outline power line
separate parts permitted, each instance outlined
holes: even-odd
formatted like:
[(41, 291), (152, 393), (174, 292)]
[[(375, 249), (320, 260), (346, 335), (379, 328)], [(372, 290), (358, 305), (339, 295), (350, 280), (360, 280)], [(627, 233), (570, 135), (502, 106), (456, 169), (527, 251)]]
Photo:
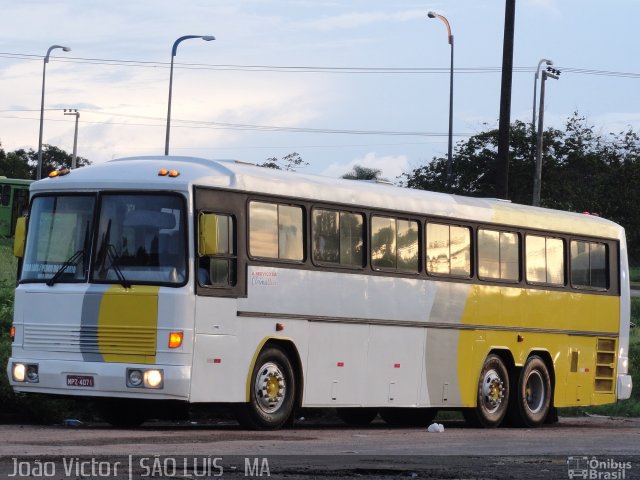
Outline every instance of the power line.
[[(280, 126), (215, 122), (173, 119), (172, 123), (179, 128), (248, 131), (277, 132), (300, 133), (327, 134), (356, 135), (395, 136), (440, 137), (445, 137), (449, 133), (442, 133), (410, 131), (365, 130), (347, 129), (309, 128)], [(83, 124), (117, 125), (151, 127), (164, 127), (165, 123), (136, 123), (105, 121), (88, 121), (84, 120)], [(161, 121), (156, 117), (150, 117), (83, 110), (84, 112), (104, 115), (144, 119), (155, 121)], [(5, 116), (0, 116), (0, 119), (39, 120), (34, 117)], [(47, 119), (48, 122), (70, 122), (66, 119)], [(467, 137), (471, 134), (453, 133), (458, 137)], [(10, 112), (6, 110), (2, 112)]]
[[(176, 68), (201, 70), (232, 71), (274, 72), (287, 73), (330, 73), (353, 74), (448, 74), (450, 71), (449, 67), (357, 67), (270, 65), (213, 64), (200, 63), (173, 63)], [(56, 62), (142, 68), (170, 68), (170, 62), (77, 57), (56, 57)], [(569, 73), (624, 78), (640, 78), (640, 73), (603, 70), (560, 66), (559, 68), (565, 73)], [(455, 73), (464, 74), (501, 73), (501, 67), (457, 67), (453, 69)], [(42, 61), (43, 57), (41, 55), (0, 52), (0, 58), (37, 61)], [(531, 73), (535, 72), (535, 67), (514, 67), (514, 73)]]

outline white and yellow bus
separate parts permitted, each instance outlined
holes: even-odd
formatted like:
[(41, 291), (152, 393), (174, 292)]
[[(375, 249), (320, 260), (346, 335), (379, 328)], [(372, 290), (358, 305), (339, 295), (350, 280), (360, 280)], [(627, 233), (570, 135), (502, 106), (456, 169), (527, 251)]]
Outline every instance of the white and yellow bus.
[(506, 422), (532, 427), (554, 419), (555, 407), (605, 404), (629, 397), (628, 350), (630, 320), (629, 276), (624, 229), (596, 216), (517, 205), (504, 201), (472, 198), (267, 169), (239, 162), (180, 157), (124, 158), (55, 175), (31, 185), (26, 241), (19, 228), (14, 249), (23, 260), (16, 293), (12, 353), (7, 369), (14, 391), (92, 398), (100, 403), (105, 419), (116, 425), (138, 425), (159, 408), (194, 403), (231, 405), (243, 426), (260, 429), (278, 428), (289, 424), (297, 407), (335, 407), (341, 418), (352, 424), (367, 424), (378, 414), (390, 424), (426, 424), (439, 409), (461, 410), (470, 424), (492, 428)]

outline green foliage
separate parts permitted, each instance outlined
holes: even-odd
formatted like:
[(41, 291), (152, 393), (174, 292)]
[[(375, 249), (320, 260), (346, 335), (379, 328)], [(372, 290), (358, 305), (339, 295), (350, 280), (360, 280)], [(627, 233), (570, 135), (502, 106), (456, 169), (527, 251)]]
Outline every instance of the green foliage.
[(358, 180), (387, 180), (380, 177), (382, 171), (379, 169), (375, 169), (366, 167), (359, 165), (354, 165), (353, 169), (349, 172), (345, 173), (341, 178), (345, 179)]
[(279, 159), (275, 157), (271, 157), (261, 164), (258, 164), (258, 166), (279, 170), (291, 171), (295, 171), (300, 168), (303, 168), (309, 165), (309, 163), (304, 161), (300, 155), (296, 151), (286, 155), (279, 160)]
[[(6, 153), (0, 147), (0, 175), (10, 178), (29, 179), (35, 179), (37, 172), (37, 168), (38, 152), (31, 149), (26, 150), (20, 149)], [(52, 171), (64, 168), (69, 168), (71, 165), (72, 155), (57, 147), (43, 144), (42, 169), (42, 177), (45, 177)], [(83, 157), (77, 156), (76, 161), (77, 167), (90, 165), (91, 161)]]
[[(621, 224), (626, 230), (630, 258), (634, 261), (640, 261), (640, 211), (637, 207), (640, 201), (640, 135), (631, 129), (619, 133), (601, 134), (582, 117), (575, 112), (566, 122), (563, 130), (549, 128), (544, 132), (541, 201), (541, 206), (569, 211), (594, 213)], [(495, 197), (495, 185), (498, 130), (492, 129), (475, 135), (456, 145), (453, 160), (453, 180), (451, 189), (446, 188), (446, 158), (440, 157), (403, 175), (403, 182), (407, 187), (482, 197)], [(509, 197), (514, 203), (531, 204), (532, 196), (534, 167), (533, 152), (534, 139), (529, 125), (517, 120), (511, 127), (509, 178)]]

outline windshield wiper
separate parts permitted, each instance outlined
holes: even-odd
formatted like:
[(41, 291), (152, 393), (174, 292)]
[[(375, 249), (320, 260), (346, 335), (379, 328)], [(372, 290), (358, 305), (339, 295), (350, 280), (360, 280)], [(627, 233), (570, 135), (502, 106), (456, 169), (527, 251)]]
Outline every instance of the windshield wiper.
[(77, 251), (67, 260), (63, 264), (50, 279), (45, 282), (49, 286), (53, 286), (55, 283), (68, 267), (73, 265), (77, 265), (80, 259), (84, 257), (84, 253), (86, 252), (82, 249)]
[(110, 259), (111, 263), (109, 267), (105, 269), (107, 271), (112, 267), (118, 279), (123, 287), (127, 289), (131, 287), (131, 283), (127, 281), (122, 272), (116, 261), (119, 256), (116, 251), (115, 246), (111, 244), (106, 244), (106, 256)]

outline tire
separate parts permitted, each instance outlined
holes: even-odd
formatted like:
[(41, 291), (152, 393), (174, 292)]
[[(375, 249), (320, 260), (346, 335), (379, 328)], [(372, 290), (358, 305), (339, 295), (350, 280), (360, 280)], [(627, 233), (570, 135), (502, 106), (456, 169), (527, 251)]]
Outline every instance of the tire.
[(111, 400), (103, 400), (96, 406), (100, 417), (105, 421), (114, 427), (119, 428), (133, 428), (142, 425), (148, 418), (147, 414), (146, 403), (141, 401), (117, 399)]
[(380, 410), (380, 415), (385, 422), (392, 426), (407, 427), (424, 427), (431, 424), (437, 413), (437, 409), (431, 408), (384, 408)]
[(375, 408), (359, 407), (349, 407), (345, 408), (337, 408), (336, 411), (337, 416), (345, 423), (352, 426), (365, 426), (371, 423), (376, 417), (379, 411)]
[(472, 409), (464, 409), (462, 413), (465, 419), (469, 425), (475, 427), (492, 428), (497, 427), (503, 422), (508, 410), (510, 385), (508, 372), (501, 358), (495, 354), (491, 354), (486, 358), (479, 377), (477, 389), (477, 406)]
[(236, 418), (243, 427), (254, 430), (272, 430), (281, 428), (291, 420), (294, 411), (296, 392), (296, 381), (292, 365), (286, 353), (278, 347), (266, 347), (258, 356), (250, 378), (250, 398), (249, 403), (239, 405), (236, 409)]
[(510, 408), (510, 418), (511, 422), (514, 426), (537, 427), (543, 424), (546, 420), (549, 414), (551, 407), (551, 398), (552, 394), (550, 376), (546, 365), (540, 356), (532, 355), (526, 362), (520, 373), (516, 388), (513, 389), (512, 401)]

